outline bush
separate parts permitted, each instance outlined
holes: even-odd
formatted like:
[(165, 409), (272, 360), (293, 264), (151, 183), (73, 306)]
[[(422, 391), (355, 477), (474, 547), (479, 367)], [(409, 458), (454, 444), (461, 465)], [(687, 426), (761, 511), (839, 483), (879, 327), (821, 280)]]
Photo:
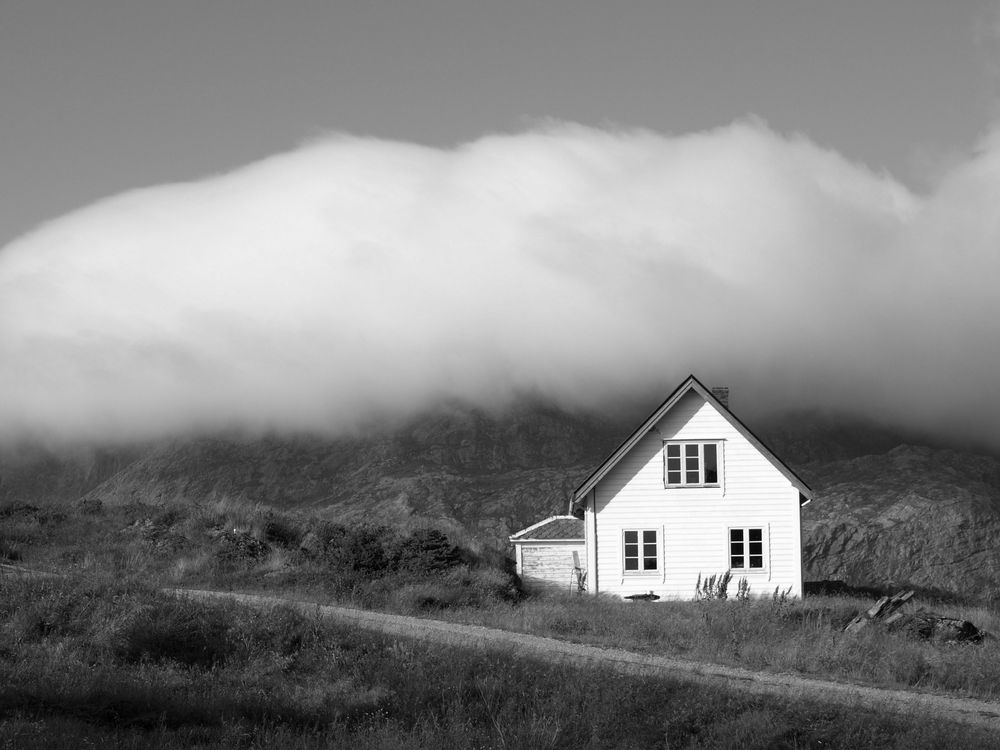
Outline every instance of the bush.
[(238, 563), (255, 563), (266, 557), (269, 551), (268, 545), (246, 532), (235, 531), (220, 533), (216, 539), (217, 546), (215, 555), (220, 561), (231, 564)]
[(321, 556), (326, 563), (334, 567), (370, 574), (384, 573), (395, 567), (395, 561), (387, 548), (393, 547), (394, 535), (390, 528), (364, 524), (350, 529), (342, 524), (322, 524), (316, 532), (322, 543)]
[(385, 575), (401, 570), (419, 574), (432, 574), (458, 566), (463, 562), (463, 555), (460, 549), (452, 544), (444, 533), (435, 529), (418, 529), (404, 538), (388, 526), (364, 524), (349, 528), (340, 524), (324, 524), (314, 532), (321, 541), (323, 559), (332, 566), (373, 576)]
[(283, 516), (275, 516), (268, 517), (263, 526), (263, 540), (287, 548), (294, 548), (302, 539), (303, 535), (299, 526)]
[(436, 573), (456, 566), (462, 563), (462, 554), (458, 547), (452, 544), (444, 533), (435, 529), (420, 529), (413, 532), (398, 545), (399, 567), (417, 573)]
[(351, 530), (344, 540), (343, 555), (350, 568), (361, 573), (377, 575), (396, 568), (396, 558), (391, 553), (395, 541), (393, 532), (388, 527), (362, 525)]
[(159, 600), (137, 611), (117, 634), (116, 655), (126, 662), (152, 661), (156, 662), (171, 661), (187, 666), (209, 668), (224, 663), (234, 650), (229, 634), (229, 619), (223, 609), (183, 600)]

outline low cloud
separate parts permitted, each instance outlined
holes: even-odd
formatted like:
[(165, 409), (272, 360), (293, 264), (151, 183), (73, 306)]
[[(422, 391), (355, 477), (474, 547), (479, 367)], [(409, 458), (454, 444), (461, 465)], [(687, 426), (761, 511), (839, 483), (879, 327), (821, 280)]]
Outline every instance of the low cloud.
[(734, 408), (744, 416), (799, 407), (839, 409), (1000, 445), (1000, 325), (1000, 218), (1000, 136), (991, 136), (922, 195), (802, 137), (781, 135), (753, 119), (708, 132), (679, 136), (556, 125), (521, 134), (486, 137), (450, 150), (338, 135), (210, 179), (129, 192), (54, 221), (0, 250), (0, 437), (124, 440), (220, 429), (351, 432), (373, 419), (409, 415), (450, 397), (498, 408), (521, 395), (552, 399), (569, 408), (606, 409), (623, 400), (658, 399), (689, 372), (732, 387)]

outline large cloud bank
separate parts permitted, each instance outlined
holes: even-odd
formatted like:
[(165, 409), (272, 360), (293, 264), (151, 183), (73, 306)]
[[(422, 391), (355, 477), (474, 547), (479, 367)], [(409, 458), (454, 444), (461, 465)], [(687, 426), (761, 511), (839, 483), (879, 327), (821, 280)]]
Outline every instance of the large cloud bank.
[(802, 138), (783, 136), (754, 120), (683, 137), (558, 125), (516, 135), (490, 136), (451, 150), (336, 136), (207, 180), (129, 192), (60, 218), (0, 250), (0, 436), (129, 440), (218, 429), (343, 432), (379, 418), (407, 415), (450, 397), (498, 407), (522, 394), (552, 399), (567, 407), (606, 408), (623, 399), (660, 397), (689, 372), (731, 386), (738, 414), (808, 406), (843, 409), (1000, 444), (1000, 294), (1000, 138), (991, 138), (924, 196)]

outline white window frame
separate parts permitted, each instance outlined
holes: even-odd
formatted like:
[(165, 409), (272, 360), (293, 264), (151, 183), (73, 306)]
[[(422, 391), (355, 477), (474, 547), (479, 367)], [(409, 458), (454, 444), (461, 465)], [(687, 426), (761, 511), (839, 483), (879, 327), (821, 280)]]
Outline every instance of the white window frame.
[[(765, 525), (735, 526), (728, 528), (726, 534), (726, 545), (727, 563), (730, 571), (746, 574), (751, 573), (766, 572), (769, 568), (769, 527)], [(753, 553), (749, 546), (754, 543), (750, 540), (750, 531), (759, 531), (761, 536), (760, 543), (760, 549), (758, 553)], [(750, 557), (760, 557), (761, 563), (760, 567), (750, 567)], [(734, 542), (731, 534), (735, 531), (742, 532), (743, 537), (740, 542)], [(744, 564), (740, 567), (733, 566), (733, 558), (736, 556), (742, 557)], [(742, 545), (741, 551), (739, 555), (734, 555), (733, 545), (737, 543)]]
[[(722, 487), (723, 483), (723, 440), (664, 440), (663, 445), (663, 479), (665, 488)], [(716, 480), (712, 482), (705, 482), (705, 446), (714, 446), (716, 455)], [(688, 446), (695, 446), (697, 451), (698, 471), (698, 482), (686, 482), (689, 471), (686, 465), (687, 458), (695, 456), (689, 456)], [(681, 482), (669, 482), (669, 475), (670, 471), (679, 471)], [(678, 446), (680, 455), (676, 457), (668, 456), (670, 446)], [(677, 458), (680, 462), (679, 469), (670, 469), (670, 458)]]
[[(657, 528), (630, 528), (622, 530), (621, 539), (621, 563), (624, 576), (660, 576), (662, 572), (663, 559), (661, 542), (662, 538), (662, 530)], [(626, 535), (630, 533), (637, 533), (638, 554), (636, 558), (639, 568), (630, 570), (626, 566)], [(644, 547), (649, 543), (644, 540), (645, 533), (654, 533), (655, 555), (645, 555)], [(650, 558), (655, 559), (656, 567), (652, 569), (643, 568), (644, 561)]]

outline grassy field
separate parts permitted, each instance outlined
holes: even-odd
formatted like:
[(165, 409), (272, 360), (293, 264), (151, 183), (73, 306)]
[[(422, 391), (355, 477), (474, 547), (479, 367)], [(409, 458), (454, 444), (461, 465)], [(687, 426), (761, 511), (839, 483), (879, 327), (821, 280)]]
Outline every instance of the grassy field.
[[(524, 601), (514, 606), (503, 604), (445, 613), (444, 618), (610, 647), (676, 656), (763, 671), (796, 673), (812, 677), (884, 687), (914, 689), (992, 700), (1000, 699), (1000, 644), (991, 638), (980, 644), (953, 644), (924, 641), (876, 626), (850, 635), (842, 629), (861, 610), (872, 605), (868, 600), (836, 597), (810, 597), (804, 600), (777, 602), (767, 598), (740, 603), (733, 601), (629, 603), (608, 599), (568, 596)], [(1000, 632), (1000, 618), (995, 611), (978, 607), (935, 607), (935, 610), (966, 618), (993, 632)]]
[(252, 587), (304, 592), (365, 607), (398, 608), (474, 605), (519, 598), (518, 584), (504, 552), (470, 543), (456, 545), (441, 532), (423, 525), (403, 530), (373, 525), (345, 527), (319, 518), (287, 514), (226, 499), (194, 505), (180, 501), (156, 506), (140, 503), (112, 506), (81, 504), (72, 507), (0, 506), (0, 560), (63, 573), (112, 574), (158, 584), (225, 588)]
[(259, 611), (178, 600), (137, 585), (91, 578), (44, 580), (6, 579), (0, 589), (0, 664), (6, 677), (0, 690), (0, 747), (221, 747), (483, 748), (818, 747), (869, 748), (999, 747), (998, 740), (984, 731), (948, 725), (921, 716), (885, 716), (863, 708), (835, 708), (805, 701), (767, 699), (683, 683), (624, 676), (596, 669), (551, 665), (513, 655), (426, 645), (335, 627), (288, 610)]
[[(920, 641), (876, 627), (848, 636), (842, 626), (870, 602), (846, 598), (762, 599), (634, 604), (597, 597), (524, 598), (502, 555), (427, 529), (346, 528), (311, 518), (223, 501), (204, 504), (0, 508), (0, 560), (66, 573), (66, 580), (0, 579), (0, 662), (7, 678), (0, 694), (0, 746), (78, 746), (159, 746), (319, 747), (350, 743), (359, 747), (875, 747), (998, 746), (995, 740), (969, 729), (940, 726), (921, 717), (885, 716), (639, 678), (546, 665), (526, 659), (449, 650), (338, 629), (284, 610), (266, 613), (173, 600), (155, 591), (158, 586), (232, 588), (451, 619), (607, 646), (873, 685), (996, 699), (1000, 660), (997, 640), (962, 646)], [(997, 611), (971, 606), (934, 607), (1000, 633)]]

